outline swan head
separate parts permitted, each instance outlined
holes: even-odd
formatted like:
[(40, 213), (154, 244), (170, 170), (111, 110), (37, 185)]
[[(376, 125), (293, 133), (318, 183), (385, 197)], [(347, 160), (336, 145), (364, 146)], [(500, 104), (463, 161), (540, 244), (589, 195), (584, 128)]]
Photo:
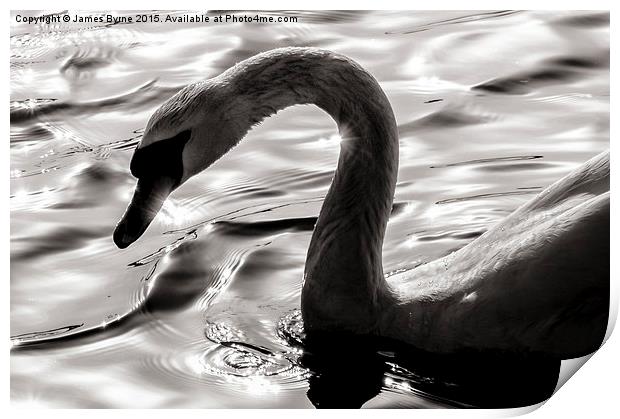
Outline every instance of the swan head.
[(177, 188), (193, 176), (211, 165), (237, 143), (245, 133), (234, 122), (234, 113), (229, 112), (232, 105), (228, 99), (226, 86), (215, 78), (187, 86), (172, 97), (155, 111), (148, 123), (141, 141), (134, 152), (130, 165), (130, 172), (138, 179), (133, 197), (124, 215), (117, 225), (113, 237), (115, 244), (120, 248), (125, 248), (138, 239), (144, 232), (158, 213), (167, 197)]

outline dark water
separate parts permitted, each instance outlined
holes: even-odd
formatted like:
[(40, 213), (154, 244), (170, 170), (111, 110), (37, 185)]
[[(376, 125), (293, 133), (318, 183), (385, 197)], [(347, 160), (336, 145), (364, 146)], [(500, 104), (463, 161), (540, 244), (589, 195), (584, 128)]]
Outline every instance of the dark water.
[(120, 252), (110, 238), (134, 187), (128, 162), (152, 111), (185, 84), (214, 76), (240, 60), (272, 48), (291, 45), (328, 48), (354, 58), (376, 76), (393, 104), (401, 135), (399, 184), (384, 248), (384, 268), (390, 272), (408, 269), (464, 246), (546, 186), (609, 145), (609, 14), (598, 12), (311, 12), (299, 12), (300, 23), (261, 25), (130, 24), (120, 25), (90, 24), (13, 25), (11, 29), (11, 338), (11, 399), (16, 404), (56, 407), (302, 407), (343, 405), (373, 407), (447, 407), (531, 403), (554, 388), (558, 364), (541, 360), (438, 359), (425, 353), (404, 357), (397, 347), (349, 340), (315, 351), (295, 343), (302, 331), (298, 313), (302, 272), (313, 223), (330, 182), (339, 150), (337, 130), (332, 120), (316, 108), (300, 105), (265, 121), (225, 158), (175, 192), (139, 243)]

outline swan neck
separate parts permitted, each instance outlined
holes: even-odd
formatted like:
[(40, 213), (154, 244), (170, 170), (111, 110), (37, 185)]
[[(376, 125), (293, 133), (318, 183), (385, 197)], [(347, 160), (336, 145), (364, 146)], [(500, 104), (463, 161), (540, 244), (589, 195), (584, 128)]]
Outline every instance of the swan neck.
[(298, 104), (314, 104), (326, 111), (337, 123), (341, 139), (340, 155), (332, 183), (321, 209), (307, 255), (302, 304), (306, 328), (325, 328), (332, 318), (339, 327), (346, 326), (346, 318), (351, 316), (356, 328), (371, 328), (383, 294), (387, 292), (382, 265), (382, 244), (393, 200), (398, 167), (398, 140), (396, 123), (389, 101), (374, 77), (356, 63), (345, 57), (326, 51), (300, 48), (280, 50), (265, 54), (223, 75), (235, 89), (233, 96), (240, 100), (237, 104), (238, 114), (247, 116), (240, 129), (245, 130), (281, 109)]

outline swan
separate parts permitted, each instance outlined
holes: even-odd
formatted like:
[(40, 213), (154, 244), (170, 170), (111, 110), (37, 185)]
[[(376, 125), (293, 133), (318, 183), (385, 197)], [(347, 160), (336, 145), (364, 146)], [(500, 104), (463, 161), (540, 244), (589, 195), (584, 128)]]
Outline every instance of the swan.
[(154, 112), (131, 159), (130, 171), (137, 180), (134, 195), (112, 236), (118, 248), (126, 248), (143, 234), (170, 193), (190, 178), (210, 166), (236, 145), (254, 125), (280, 110), (298, 104), (314, 104), (328, 113), (336, 122), (343, 142), (333, 180), (322, 206), (307, 252), (301, 298), (301, 310), (306, 334), (332, 333), (377, 336), (392, 339), (428, 352), (446, 354), (480, 351), (541, 354), (563, 359), (589, 354), (602, 344), (607, 325), (609, 301), (609, 152), (601, 153), (549, 187), (468, 245), (442, 258), (386, 279), (382, 268), (382, 245), (395, 191), (398, 169), (399, 137), (391, 105), (376, 79), (356, 62), (342, 55), (323, 49), (290, 47), (260, 53), (233, 66), (218, 76), (186, 86)]

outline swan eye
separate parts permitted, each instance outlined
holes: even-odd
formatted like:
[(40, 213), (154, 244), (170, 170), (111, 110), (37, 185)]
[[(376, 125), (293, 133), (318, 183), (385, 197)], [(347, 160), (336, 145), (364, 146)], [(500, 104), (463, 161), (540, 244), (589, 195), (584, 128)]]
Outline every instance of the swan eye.
[(130, 170), (133, 176), (139, 179), (144, 178), (154, 178), (164, 176), (171, 177), (180, 183), (183, 171), (182, 153), (185, 145), (191, 137), (191, 130), (185, 130), (173, 137), (168, 139), (158, 141), (145, 147), (135, 151), (130, 164)]

